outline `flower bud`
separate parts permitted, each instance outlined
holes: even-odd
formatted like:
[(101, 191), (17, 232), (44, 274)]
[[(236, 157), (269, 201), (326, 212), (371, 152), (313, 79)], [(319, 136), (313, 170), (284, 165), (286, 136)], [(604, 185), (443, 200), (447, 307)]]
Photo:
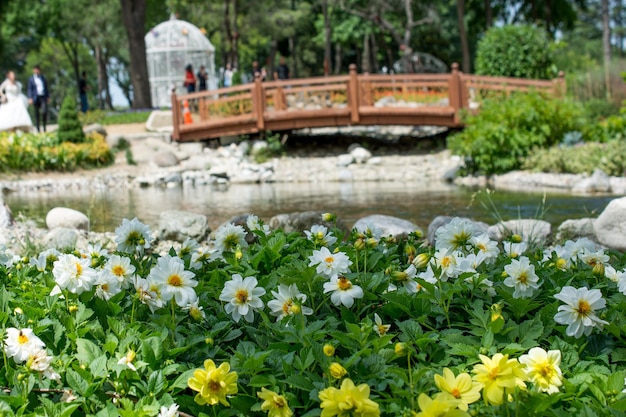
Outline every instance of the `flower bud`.
[(328, 213), (322, 213), (322, 221), (327, 222), (332, 222), (336, 220), (337, 218), (336, 214), (326, 212)]
[(419, 253), (415, 258), (413, 262), (413, 264), (417, 269), (425, 268), (428, 264), (430, 260), (430, 255), (426, 253)]
[(372, 237), (370, 238), (368, 238), (366, 243), (367, 243), (368, 248), (375, 248), (378, 244), (378, 240)]
[(560, 270), (566, 270), (567, 268), (567, 262), (565, 259), (561, 258), (559, 258), (556, 262), (556, 268)]
[(604, 277), (605, 273), (605, 267), (603, 263), (596, 263), (592, 270), (593, 275), (597, 277)]
[(405, 343), (399, 342), (395, 344), (394, 349), (395, 353), (400, 356), (404, 356), (408, 354), (408, 350)]
[(19, 307), (15, 307), (17, 308), (14, 308), (14, 314), (16, 315), (20, 314), (19, 315), (23, 314), (23, 310)]
[(208, 337), (206, 338), (205, 339), (205, 344), (212, 346), (214, 345), (214, 339), (212, 337)]
[(243, 256), (243, 254), (241, 248), (238, 247), (235, 252), (235, 257), (237, 260), (241, 260)]
[(190, 315), (194, 320), (198, 321), (202, 320), (205, 316), (204, 312), (199, 308), (195, 307), (193, 307), (189, 309), (189, 313)]
[(521, 243), (522, 241), (522, 236), (518, 234), (513, 234), (510, 239), (511, 242), (514, 243)]
[(301, 306), (297, 304), (291, 304), (290, 309), (293, 314), (300, 314), (301, 312)]
[(503, 317), (501, 313), (502, 311), (502, 306), (499, 304), (494, 304), (490, 307), (491, 315), (491, 321), (493, 322)]
[(416, 249), (414, 245), (406, 245), (404, 249), (407, 256), (411, 258), (414, 258), (416, 254)]
[(365, 241), (362, 239), (360, 238), (355, 241), (354, 246), (355, 250), (359, 251), (364, 249), (365, 247)]
[(333, 362), (329, 367), (329, 371), (331, 376), (336, 379), (340, 379), (348, 373), (346, 369), (340, 364), (336, 362)]
[(70, 305), (69, 308), (69, 312), (72, 313), (72, 314), (77, 312), (78, 310), (78, 306), (74, 305)]
[(423, 238), (424, 235), (422, 230), (420, 229), (418, 229), (414, 231), (413, 234), (417, 239), (419, 239)]
[(391, 276), (394, 280), (402, 282), (406, 281), (408, 277), (408, 275), (406, 272), (400, 271), (393, 271), (391, 274)]
[(330, 344), (325, 344), (323, 347), (323, 351), (326, 356), (330, 357), (334, 356), (335, 352), (335, 347)]

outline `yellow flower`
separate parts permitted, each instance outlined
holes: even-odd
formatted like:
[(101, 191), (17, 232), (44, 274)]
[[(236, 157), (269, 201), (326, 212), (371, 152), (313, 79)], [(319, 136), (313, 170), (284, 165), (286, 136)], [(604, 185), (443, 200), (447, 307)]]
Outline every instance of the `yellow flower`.
[(561, 353), (559, 350), (554, 350), (546, 351), (538, 346), (529, 350), (528, 355), (522, 355), (519, 360), (521, 364), (525, 365), (529, 380), (534, 383), (535, 387), (538, 391), (545, 392), (549, 394), (558, 392), (559, 388), (562, 384), (562, 374), (560, 369)]
[(347, 374), (347, 370), (340, 364), (336, 362), (333, 362), (329, 367), (329, 371), (332, 377), (336, 379), (340, 379), (341, 378)]
[(343, 380), (340, 389), (330, 387), (320, 391), (319, 396), (322, 410), (321, 417), (345, 416), (360, 417), (376, 417), (380, 416), (380, 412), (378, 404), (369, 399), (370, 387), (366, 384), (362, 384), (356, 387), (351, 379), (347, 378)]
[(323, 351), (326, 356), (330, 357), (334, 356), (335, 352), (335, 348), (330, 344), (325, 344), (323, 347)]
[(443, 372), (443, 376), (436, 374), (434, 378), (436, 386), (443, 392), (450, 394), (454, 398), (459, 400), (458, 408), (465, 411), (468, 411), (468, 405), (480, 399), (481, 384), (473, 381), (470, 375), (466, 373), (462, 373), (455, 377), (454, 373), (449, 368), (444, 368)]
[(394, 347), (394, 352), (397, 354), (395, 355), (404, 356), (408, 353), (408, 349), (405, 343), (399, 342), (397, 343), (396, 343)]
[(293, 414), (292, 410), (289, 407), (287, 401), (284, 396), (280, 395), (275, 392), (262, 388), (261, 392), (256, 393), (258, 397), (264, 400), (261, 406), (261, 409), (268, 412), (268, 417), (291, 417)]
[(420, 413), (415, 414), (415, 417), (469, 417), (469, 414), (464, 411), (457, 409), (460, 401), (446, 393), (438, 393), (432, 400), (427, 394), (421, 393), (418, 398), (418, 404), (420, 408)]
[(503, 403), (504, 399), (504, 394), (510, 394), (518, 387), (525, 390), (524, 381), (527, 377), (519, 362), (515, 359), (509, 359), (507, 355), (497, 353), (491, 358), (483, 355), (479, 355), (482, 363), (474, 366), (473, 370), (474, 376), (473, 380), (483, 385), (483, 397), (486, 402), (493, 405), (499, 405)]
[(225, 396), (235, 394), (238, 392), (237, 382), (238, 376), (236, 372), (230, 372), (230, 365), (226, 362), (217, 367), (211, 358), (204, 361), (204, 369), (196, 369), (191, 377), (188, 381), (188, 386), (193, 390), (199, 392), (195, 397), (195, 401), (201, 405), (207, 404), (214, 405), (220, 403), (226, 406), (230, 406)]

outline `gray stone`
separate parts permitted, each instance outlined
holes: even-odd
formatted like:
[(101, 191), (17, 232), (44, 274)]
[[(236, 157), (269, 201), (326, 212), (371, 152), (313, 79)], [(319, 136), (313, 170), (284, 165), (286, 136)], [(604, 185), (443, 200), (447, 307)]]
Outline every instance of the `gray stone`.
[(49, 229), (62, 228), (86, 230), (89, 230), (90, 222), (88, 217), (81, 212), (70, 208), (62, 207), (55, 207), (48, 212), (46, 216), (46, 224)]
[(600, 169), (595, 169), (593, 173), (590, 177), (582, 179), (578, 182), (572, 187), (572, 191), (576, 193), (605, 193), (611, 191), (611, 182), (609, 176), (605, 172)]
[(161, 151), (156, 153), (153, 158), (153, 162), (159, 167), (169, 167), (178, 165), (179, 161), (177, 157), (173, 152), (169, 151)]
[(443, 174), (443, 180), (450, 183), (454, 182), (460, 169), (460, 166), (457, 166), (450, 169)]
[(73, 229), (59, 227), (54, 229), (50, 231), (43, 237), (42, 242), (46, 249), (54, 248), (60, 251), (71, 249), (73, 250), (76, 246), (79, 237), (79, 233), (77, 230)]
[(175, 210), (168, 210), (161, 213), (159, 217), (159, 235), (161, 239), (182, 242), (190, 238), (199, 241), (203, 240), (208, 234), (210, 230), (206, 216), (199, 214)]
[(349, 182), (353, 181), (353, 173), (348, 169), (342, 169), (338, 174), (338, 181), (341, 182)]
[(594, 229), (595, 218), (582, 218), (580, 219), (572, 219), (564, 221), (557, 229), (556, 238), (556, 242), (563, 242), (567, 240), (575, 240), (579, 238), (587, 238), (595, 242), (597, 242)]
[[(303, 232), (304, 230), (308, 230), (314, 225), (323, 225), (329, 228), (335, 227), (334, 222), (324, 222), (322, 218), (323, 212), (319, 211), (307, 211), (303, 212), (297, 212), (277, 215), (271, 218), (267, 223), (270, 228), (275, 229), (282, 229), (285, 233), (298, 232)], [(344, 231), (348, 231), (348, 230), (341, 220), (337, 220), (336, 228), (337, 227)]]
[(160, 132), (165, 129), (172, 128), (173, 121), (172, 110), (156, 110), (152, 111), (146, 123), (146, 130), (154, 132)]
[(594, 228), (595, 234), (599, 243), (611, 249), (615, 249), (626, 253), (626, 197), (622, 197), (611, 201), (604, 210), (598, 217), (594, 223)]
[(551, 225), (547, 221), (532, 219), (516, 219), (498, 223), (498, 224), (489, 227), (488, 232), (490, 238), (494, 240), (501, 241), (503, 240), (512, 234), (520, 235), (524, 241), (537, 243), (546, 243), (551, 233)]
[[(444, 226), (451, 222), (454, 217), (448, 216), (438, 216), (433, 219), (429, 225), (427, 235), (427, 240), (430, 246), (435, 246), (436, 240), (436, 233), (439, 228)], [(462, 218), (472, 223), (473, 226), (476, 233), (479, 234), (487, 233), (489, 225), (483, 222), (479, 222), (468, 218)]]
[(107, 131), (102, 125), (95, 123), (87, 126), (83, 127), (83, 132), (87, 135), (91, 133), (96, 133), (101, 135), (105, 137), (106, 139), (107, 135)]
[(354, 149), (350, 152), (350, 153), (353, 157), (356, 163), (362, 164), (367, 162), (372, 156), (371, 152), (368, 150), (362, 147), (358, 147)]
[(385, 237), (392, 236), (398, 238), (405, 237), (409, 234), (417, 231), (422, 234), (422, 229), (418, 226), (410, 221), (395, 217), (386, 215), (371, 215), (360, 219), (354, 224), (353, 229), (363, 232), (370, 230), (381, 237)]
[(382, 162), (382, 158), (378, 157), (373, 157), (369, 159), (368, 158), (367, 163), (369, 165), (380, 165)]
[(0, 195), (0, 228), (6, 228), (15, 224), (14, 219), (10, 207), (3, 201)]
[(342, 154), (337, 157), (337, 166), (344, 167), (348, 166), (354, 162), (354, 157), (350, 154)]
[(176, 172), (177, 173), (172, 173), (165, 176), (163, 181), (167, 184), (171, 183), (178, 184), (182, 183), (182, 176), (180, 173)]

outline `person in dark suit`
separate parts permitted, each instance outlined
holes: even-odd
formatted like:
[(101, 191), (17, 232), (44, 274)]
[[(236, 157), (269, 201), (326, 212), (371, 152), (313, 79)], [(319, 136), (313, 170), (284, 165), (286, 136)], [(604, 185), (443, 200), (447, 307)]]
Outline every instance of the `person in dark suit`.
[(41, 73), (41, 69), (37, 64), (33, 68), (33, 75), (28, 79), (27, 92), (29, 105), (30, 104), (34, 105), (35, 111), (36, 127), (38, 132), (40, 132), (40, 114), (42, 119), (43, 131), (46, 132), (47, 114), (49, 99), (49, 94), (47, 82), (45, 78)]

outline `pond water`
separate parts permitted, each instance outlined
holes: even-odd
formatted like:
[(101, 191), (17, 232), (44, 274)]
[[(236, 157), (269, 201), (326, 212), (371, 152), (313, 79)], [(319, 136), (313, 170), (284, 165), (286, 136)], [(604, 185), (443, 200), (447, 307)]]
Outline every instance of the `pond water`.
[(497, 212), (503, 219), (528, 218), (542, 218), (556, 226), (567, 219), (597, 216), (614, 196), (579, 197), (562, 194), (518, 193), (497, 191), (489, 194), (445, 184), (413, 184), (375, 182), (371, 183), (296, 183), (234, 185), (227, 187), (206, 186), (202, 187), (123, 189), (88, 192), (6, 194), (4, 199), (16, 216), (21, 214), (44, 226), (47, 212), (57, 206), (69, 207), (88, 214), (93, 231), (113, 231), (124, 218), (136, 217), (153, 228), (157, 227), (160, 213), (165, 210), (180, 210), (203, 214), (208, 217), (210, 226), (214, 229), (235, 215), (253, 213), (266, 221), (275, 214), (311, 210), (334, 212), (350, 227), (361, 217), (373, 214), (385, 214), (407, 219), (426, 229), (431, 220), (438, 215), (465, 216), (493, 224)]

